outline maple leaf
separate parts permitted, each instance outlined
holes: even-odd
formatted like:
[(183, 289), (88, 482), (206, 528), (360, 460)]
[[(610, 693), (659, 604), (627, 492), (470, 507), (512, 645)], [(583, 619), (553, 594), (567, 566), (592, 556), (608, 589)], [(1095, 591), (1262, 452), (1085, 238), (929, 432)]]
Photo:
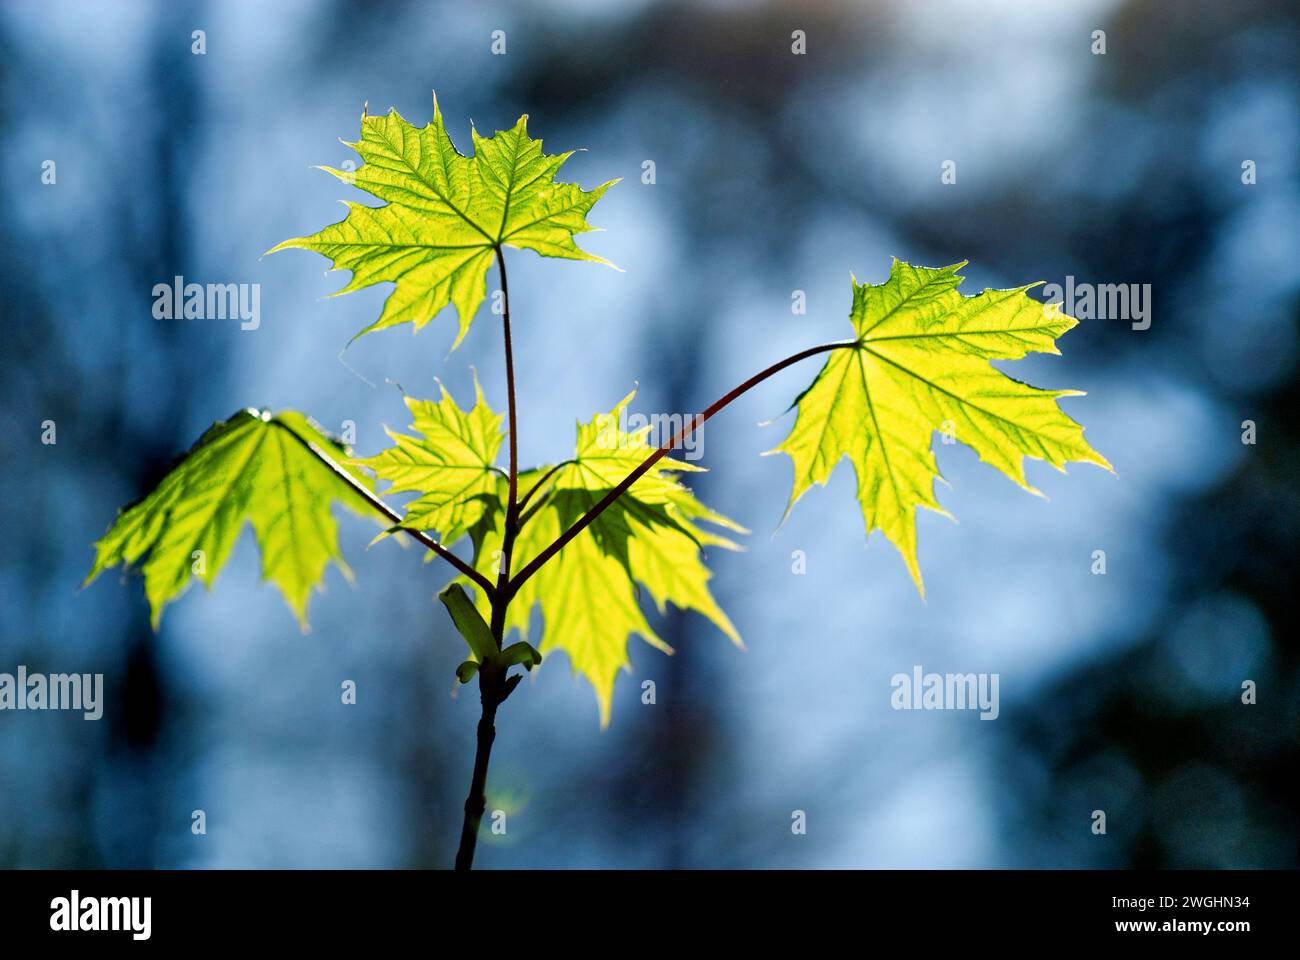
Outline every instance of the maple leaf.
[(124, 508), (96, 546), (96, 559), (84, 583), (88, 584), (107, 568), (141, 562), (154, 629), (158, 627), (164, 606), (181, 594), (195, 576), (210, 589), (225, 564), (246, 520), (253, 528), (261, 551), (263, 578), (275, 582), (305, 631), (309, 596), (331, 559), (350, 577), (340, 553), (331, 505), (337, 499), (363, 515), (374, 515), (348, 483), (306, 447), (310, 443), (341, 460), (348, 451), (322, 433), (303, 415), (289, 410), (276, 414), (246, 408), (210, 427), (146, 497)]
[(815, 483), (824, 485), (839, 462), (847, 456), (857, 473), (857, 492), (868, 533), (878, 529), (899, 549), (921, 595), (925, 596), (917, 555), (915, 512), (918, 506), (949, 515), (934, 497), (934, 481), (941, 478), (930, 445), (937, 430), (956, 437), (1025, 489), (1038, 494), (1025, 478), (1023, 457), (1042, 459), (1061, 471), (1069, 460), (1111, 467), (1083, 438), (1083, 428), (1059, 409), (1058, 398), (1082, 395), (1078, 390), (1040, 390), (1006, 376), (987, 361), (1020, 359), (1030, 352), (1059, 354), (1054, 341), (1078, 323), (1054, 305), (1045, 305), (1026, 294), (1037, 284), (965, 297), (957, 291), (964, 262), (941, 268), (915, 267), (895, 259), (888, 281), (875, 285), (853, 283), (852, 321), (857, 338), (851, 347), (833, 351), (811, 386), (796, 399), (797, 417), (789, 436), (773, 451), (789, 454), (794, 464), (794, 481), (787, 511)]
[(561, 166), (573, 154), (546, 155), (541, 142), (526, 135), (527, 114), (511, 129), (484, 138), (472, 129), (473, 157), (460, 154), (449, 137), (435, 95), (433, 120), (423, 128), (413, 126), (392, 109), (385, 116), (362, 116), (360, 141), (348, 143), (365, 161), (356, 171), (321, 168), (387, 203), (376, 208), (349, 202), (345, 219), (309, 236), (285, 240), (268, 253), (293, 247), (315, 251), (333, 260), (333, 269), (352, 270), (352, 279), (335, 296), (383, 282), (396, 283), (378, 319), (356, 335), (409, 322), (418, 330), (450, 302), (458, 312), (459, 328), (453, 349), (462, 341), (485, 295), (485, 277), (500, 246), (532, 250), (544, 256), (609, 263), (577, 247), (575, 235), (592, 230), (585, 216), (616, 179), (589, 190), (554, 180)]
[(502, 416), (491, 411), (476, 380), (476, 404), (468, 411), (463, 411), (444, 387), (439, 402), (404, 398), (413, 416), (412, 428), (422, 434), (421, 439), (385, 430), (396, 445), (373, 457), (351, 461), (355, 465), (367, 467), (392, 484), (385, 493), (419, 491), (423, 495), (408, 505), (400, 527), (438, 531), (445, 546), (453, 543), (481, 518), (487, 506), (482, 498), (495, 496), (500, 469), (494, 463), (504, 436), (500, 428)]
[[(704, 615), (739, 647), (741, 638), (708, 589), (711, 574), (701, 560), (701, 550), (710, 545), (736, 550), (735, 542), (699, 524), (746, 532), (732, 521), (704, 506), (671, 475), (696, 467), (666, 457), (520, 587), (507, 612), (506, 630), (515, 629), (527, 640), (532, 609), (539, 606), (543, 623), (542, 654), (563, 649), (573, 666), (596, 690), (602, 728), (609, 722), (614, 682), (619, 669), (631, 668), (626, 649), (633, 634), (665, 653), (673, 652), (648, 623), (639, 601), (640, 586), (649, 592), (661, 614), (669, 603)], [(575, 457), (554, 469), (532, 470), (519, 476), (519, 494), (532, 500), (514, 546), (513, 565), (520, 570), (625, 477), (653, 449), (645, 442), (649, 427), (628, 433), (617, 429), (618, 413), (631, 399), (631, 393), (610, 413), (578, 425)], [(495, 575), (504, 528), (506, 483), (498, 480), (497, 500), (474, 531), (476, 569)], [(476, 602), (486, 614), (488, 605), (480, 592)]]

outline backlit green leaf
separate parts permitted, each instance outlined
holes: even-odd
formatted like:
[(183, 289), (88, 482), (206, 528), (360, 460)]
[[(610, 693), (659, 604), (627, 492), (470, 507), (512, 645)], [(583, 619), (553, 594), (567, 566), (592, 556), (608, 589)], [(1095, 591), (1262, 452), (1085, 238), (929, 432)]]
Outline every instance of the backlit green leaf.
[(438, 531), (444, 544), (455, 543), (482, 515), (486, 506), (481, 498), (494, 496), (501, 471), (494, 466), (503, 437), (500, 427), (502, 416), (490, 410), (476, 381), (476, 404), (469, 412), (461, 410), (445, 387), (438, 402), (405, 398), (413, 418), (412, 428), (423, 436), (416, 437), (386, 431), (396, 445), (372, 457), (352, 461), (374, 471), (377, 477), (392, 482), (385, 493), (419, 491), (423, 495), (407, 506), (402, 526), (410, 529)]
[(396, 283), (378, 319), (360, 333), (410, 322), (418, 330), (450, 302), (459, 314), (458, 346), (485, 296), (485, 277), (499, 246), (529, 249), (548, 257), (608, 262), (577, 247), (574, 236), (592, 229), (585, 216), (615, 180), (588, 191), (554, 179), (572, 152), (547, 156), (540, 141), (527, 136), (525, 114), (513, 128), (484, 139), (472, 129), (473, 157), (462, 156), (451, 141), (435, 97), (433, 119), (426, 127), (416, 128), (391, 109), (386, 115), (362, 117), (360, 141), (350, 144), (365, 162), (357, 171), (322, 169), (386, 202), (377, 208), (349, 202), (347, 218), (314, 234), (284, 241), (269, 252), (290, 248), (313, 250), (332, 260), (334, 269), (349, 269), (353, 276), (340, 295), (386, 281)]
[[(667, 603), (704, 615), (739, 647), (741, 638), (708, 589), (711, 574), (702, 562), (701, 551), (709, 545), (735, 550), (735, 543), (700, 524), (743, 532), (743, 527), (703, 506), (672, 474), (692, 467), (666, 457), (523, 585), (508, 610), (506, 625), (527, 639), (532, 608), (539, 607), (543, 621), (542, 654), (562, 649), (576, 671), (588, 679), (596, 691), (602, 727), (608, 724), (617, 671), (629, 668), (627, 641), (633, 634), (665, 653), (673, 652), (649, 624), (641, 608), (640, 593), (643, 586), (663, 613)], [(650, 451), (640, 430), (629, 435), (617, 429), (617, 413), (630, 399), (629, 395), (612, 413), (579, 425), (575, 458), (556, 471), (536, 495), (543, 505), (532, 513), (516, 540), (512, 568), (521, 569), (612, 488)], [(497, 503), (474, 532), (476, 568), (494, 577), (502, 540), (507, 485), (499, 481)], [(519, 489), (522, 497), (544, 478), (548, 471), (536, 470), (520, 476)], [(611, 468), (610, 459), (627, 456), (627, 469)], [(604, 441), (595, 440), (599, 430), (607, 430)], [(487, 609), (481, 593), (477, 598), (481, 610)]]
[(122, 510), (104, 537), (95, 544), (96, 558), (86, 584), (110, 567), (140, 563), (156, 629), (165, 605), (182, 593), (194, 576), (211, 588), (246, 521), (252, 526), (261, 550), (263, 576), (277, 585), (305, 630), (310, 591), (319, 584), (330, 559), (351, 576), (339, 552), (331, 503), (336, 500), (370, 517), (376, 514), (342, 478), (306, 447), (311, 443), (340, 463), (348, 451), (314, 427), (303, 415), (288, 410), (275, 415), (248, 409), (213, 425), (147, 496)]
[(1067, 461), (1089, 462), (1110, 469), (1109, 463), (1084, 440), (1082, 427), (1059, 409), (1058, 398), (1081, 395), (1073, 390), (1041, 390), (1012, 379), (990, 365), (989, 360), (1016, 360), (1031, 352), (1058, 354), (1054, 341), (1078, 322), (1056, 307), (1028, 297), (1029, 286), (964, 296), (958, 292), (962, 263), (938, 269), (914, 266), (895, 260), (888, 281), (878, 285), (854, 284), (851, 320), (857, 337), (854, 347), (833, 351), (814, 382), (795, 402), (798, 417), (789, 435), (774, 451), (789, 454), (795, 466), (790, 507), (814, 484), (825, 484), (840, 461), (847, 457), (856, 470), (858, 495), (868, 534), (879, 529), (900, 550), (919, 591), (925, 593), (917, 557), (915, 511), (920, 506), (948, 515), (934, 496), (934, 481), (941, 478), (930, 446), (936, 430), (972, 447), (981, 458), (1033, 493), (1022, 468), (1025, 455), (1041, 459), (1062, 470)]

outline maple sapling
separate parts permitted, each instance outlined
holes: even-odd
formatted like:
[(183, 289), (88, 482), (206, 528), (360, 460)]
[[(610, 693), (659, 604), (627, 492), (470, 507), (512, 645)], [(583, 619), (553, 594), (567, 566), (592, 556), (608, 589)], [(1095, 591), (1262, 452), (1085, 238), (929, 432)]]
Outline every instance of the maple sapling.
[[(506, 404), (504, 415), (491, 409), (477, 381), (473, 403), (463, 408), (444, 387), (437, 399), (405, 398), (412, 422), (408, 433), (388, 432), (392, 446), (362, 459), (299, 412), (243, 410), (212, 426), (149, 494), (123, 510), (97, 545), (89, 580), (116, 564), (140, 565), (154, 623), (195, 577), (212, 586), (246, 520), (256, 533), (265, 578), (275, 582), (305, 628), (309, 598), (331, 560), (345, 570), (331, 506), (336, 502), (422, 544), (457, 571), (440, 596), (469, 653), (456, 672), (461, 683), (478, 680), (481, 706), (474, 765), (455, 865), (467, 869), (473, 860), (498, 709), (517, 687), (521, 674), (560, 650), (595, 689), (601, 726), (609, 723), (616, 674), (629, 665), (627, 646), (632, 634), (670, 654), (641, 609), (642, 588), (662, 612), (668, 603), (706, 617), (738, 647), (741, 636), (709, 591), (705, 547), (735, 548), (741, 526), (698, 501), (681, 477), (700, 468), (688, 461), (705, 422), (756, 385), (805, 359), (822, 358), (822, 369), (794, 403), (794, 427), (774, 451), (789, 455), (795, 471), (788, 508), (847, 457), (853, 465), (866, 533), (878, 530), (898, 548), (918, 591), (923, 592), (914, 521), (918, 507), (946, 513), (934, 496), (933, 436), (954, 437), (1028, 491), (1023, 457), (1042, 459), (1060, 470), (1070, 460), (1110, 467), (1056, 402), (1076, 392), (1037, 389), (1005, 376), (989, 362), (1048, 352), (1076, 320), (1028, 296), (1031, 286), (961, 295), (961, 264), (929, 269), (895, 260), (885, 283), (852, 285), (851, 338), (808, 347), (753, 375), (696, 414), (671, 421), (671, 436), (650, 444), (654, 423), (626, 415), (633, 393), (578, 427), (573, 455), (527, 470), (518, 465), (517, 410), (506, 249), (607, 263), (576, 245), (592, 207), (616, 180), (588, 190), (555, 179), (569, 153), (548, 156), (526, 130), (527, 117), (487, 138), (471, 130), (473, 154), (465, 157), (453, 146), (435, 97), (432, 122), (419, 129), (395, 113), (361, 117), (360, 168), (326, 171), (384, 202), (376, 208), (350, 202), (344, 220), (277, 246), (318, 252), (352, 274), (342, 293), (386, 282), (394, 285), (378, 317), (356, 336), (410, 322), (418, 330), (450, 304), (460, 321), (454, 345), (465, 339), (485, 297), (487, 273), (495, 269), (500, 285)], [(417, 494), (400, 512), (375, 493), (375, 480), (386, 481), (385, 494)], [(537, 647), (529, 639), (529, 620), (536, 607), (544, 624)], [(190, 559), (198, 550), (207, 562), (197, 570)], [(451, 551), (467, 541), (468, 560)]]

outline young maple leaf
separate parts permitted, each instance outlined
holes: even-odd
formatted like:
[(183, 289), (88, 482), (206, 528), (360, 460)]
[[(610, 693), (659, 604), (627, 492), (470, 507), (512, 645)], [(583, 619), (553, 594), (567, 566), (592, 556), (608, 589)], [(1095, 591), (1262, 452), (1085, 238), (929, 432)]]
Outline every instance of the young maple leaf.
[(851, 319), (857, 336), (852, 348), (834, 350), (811, 386), (791, 406), (799, 411), (789, 436), (770, 453), (787, 453), (794, 462), (794, 481), (787, 512), (813, 483), (824, 485), (839, 462), (848, 456), (857, 474), (857, 491), (868, 535), (878, 529), (899, 549), (922, 597), (924, 588), (917, 558), (915, 508), (924, 507), (948, 516), (934, 496), (934, 481), (941, 478), (930, 446), (935, 430), (952, 434), (1025, 489), (1038, 493), (1025, 479), (1023, 457), (1040, 458), (1063, 472), (1067, 461), (1089, 462), (1111, 470), (1110, 464), (1084, 440), (1082, 427), (1063, 413), (1056, 402), (1061, 397), (1082, 395), (1078, 390), (1040, 390), (1003, 375), (988, 360), (1016, 360), (1031, 352), (1059, 354), (1054, 341), (1078, 323), (1055, 306), (1031, 299), (1026, 292), (1037, 284), (967, 297), (957, 292), (964, 262), (941, 268), (915, 267), (894, 259), (889, 280), (877, 285), (853, 283)]
[[(700, 555), (706, 545), (736, 550), (734, 542), (699, 525), (703, 523), (742, 533), (743, 528), (702, 504), (671, 475), (694, 467), (666, 457), (521, 586), (508, 611), (506, 625), (527, 639), (533, 606), (540, 607), (543, 624), (542, 653), (564, 650), (574, 669), (591, 683), (597, 695), (601, 726), (608, 726), (615, 678), (620, 669), (629, 669), (628, 642), (633, 634), (665, 653), (673, 652), (648, 623), (640, 606), (640, 586), (648, 590), (662, 614), (668, 602), (706, 617), (739, 647), (740, 636), (707, 587), (711, 576)], [(649, 427), (629, 433), (617, 429), (618, 413), (632, 399), (630, 394), (611, 412), (579, 426), (574, 458), (554, 470), (538, 469), (519, 476), (519, 493), (530, 500), (514, 549), (514, 565), (521, 569), (594, 505), (629, 472), (624, 463), (639, 464), (652, 449), (645, 441)], [(494, 576), (504, 528), (506, 483), (498, 481), (497, 503), (472, 534), (475, 544), (475, 567)], [(480, 592), (477, 602), (486, 615), (488, 608)]]
[[(153, 626), (157, 629), (164, 606), (183, 592), (195, 575), (211, 589), (246, 521), (252, 525), (261, 550), (263, 577), (277, 584), (305, 631), (307, 624), (307, 605), (312, 588), (319, 584), (330, 559), (350, 576), (339, 550), (331, 503), (337, 499), (365, 516), (375, 516), (344, 479), (308, 449), (311, 444), (339, 459), (348, 451), (322, 433), (302, 414), (287, 410), (275, 415), (247, 409), (211, 426), (147, 497), (123, 509), (105, 535), (96, 544), (96, 560), (84, 583), (89, 584), (103, 571), (119, 564), (131, 565), (141, 561)], [(368, 487), (369, 482), (358, 476), (354, 479)]]
[(577, 246), (573, 236), (593, 229), (585, 219), (592, 206), (617, 179), (587, 191), (554, 178), (571, 153), (544, 155), (541, 142), (526, 135), (527, 114), (511, 129), (484, 138), (471, 128), (474, 156), (462, 156), (449, 138), (435, 95), (433, 120), (423, 128), (414, 127), (393, 110), (380, 117), (362, 116), (360, 141), (347, 144), (361, 155), (365, 165), (354, 171), (320, 168), (386, 202), (385, 206), (371, 207), (349, 202), (346, 219), (309, 236), (285, 240), (268, 253), (294, 247), (314, 251), (332, 260), (333, 268), (352, 270), (352, 278), (335, 296), (387, 281), (396, 283), (378, 319), (355, 336), (409, 322), (417, 331), (450, 302), (459, 315), (458, 347), (484, 297), (486, 273), (501, 246), (533, 250), (542, 256), (609, 263)]
[(423, 495), (408, 505), (400, 527), (419, 530), (437, 530), (444, 545), (452, 545), (481, 518), (487, 506), (482, 498), (495, 496), (501, 471), (494, 463), (504, 436), (500, 428), (502, 417), (490, 409), (476, 380), (476, 404), (468, 411), (462, 410), (444, 387), (439, 402), (405, 398), (413, 417), (412, 428), (423, 436), (417, 438), (385, 430), (396, 445), (372, 457), (351, 461), (354, 465), (367, 467), (392, 484), (385, 493), (417, 491)]

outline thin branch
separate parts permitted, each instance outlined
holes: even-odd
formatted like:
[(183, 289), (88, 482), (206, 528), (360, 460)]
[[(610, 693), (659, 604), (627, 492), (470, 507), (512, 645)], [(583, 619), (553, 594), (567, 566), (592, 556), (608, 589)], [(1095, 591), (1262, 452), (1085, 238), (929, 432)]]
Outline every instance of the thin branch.
[[(334, 472), (338, 477), (344, 481), (374, 509), (396, 525), (402, 524), (403, 516), (387, 504), (317, 445), (278, 420), (272, 419), (271, 423), (287, 433)], [(488, 597), (495, 596), (496, 588), (489, 579), (424, 532), (403, 527), (403, 531), (445, 560), (487, 592)]]
[[(516, 400), (508, 284), (503, 251), (499, 243), (495, 249), (503, 297), (503, 332), (508, 411), (509, 468), (508, 477), (508, 497), (500, 567), (496, 589), (488, 594), (491, 605), (491, 633), (498, 649), (503, 646), (506, 618), (510, 598), (503, 593), (511, 571), (511, 556), (519, 525), (517, 425)], [(455, 862), (456, 870), (467, 870), (472, 867), (478, 832), (486, 803), (485, 792), (490, 755), (495, 735), (495, 720), (497, 709), (509, 692), (504, 676), (485, 663), (479, 672), (480, 694), (482, 709), (478, 726), (474, 770), (464, 809), (462, 832)]]
[(520, 500), (520, 514), (518, 522), (518, 530), (522, 531), (531, 518), (543, 508), (554, 489), (546, 490), (529, 508), (528, 504), (533, 497), (561, 468), (578, 463), (573, 458), (556, 464), (547, 471), (534, 486), (529, 489)]
[(565, 466), (575, 463), (577, 461), (570, 459), (560, 462), (552, 467), (540, 478), (538, 482), (527, 491), (521, 499), (518, 506), (520, 511), (524, 510), (532, 496), (543, 487), (546, 482), (550, 480), (552, 476)]
[(507, 602), (531, 576), (589, 525), (661, 459), (678, 446), (715, 414), (753, 387), (789, 366), (815, 355), (856, 346), (858, 341), (849, 340), (829, 343), (810, 348), (779, 361), (751, 377), (718, 399), (697, 416), (687, 418), (675, 435), (655, 450), (625, 478), (543, 550), (511, 579), (499, 582), (498, 587), (503, 591), (501, 599)]
[[(504, 589), (510, 577), (512, 553), (518, 529), (519, 504), (518, 499), (518, 457), (516, 395), (513, 356), (510, 309), (506, 266), (502, 247), (497, 245), (496, 255), (503, 297), (503, 333), (508, 412), (509, 471), (508, 480), (508, 497), (500, 567), (497, 584), (498, 595)], [(507, 601), (493, 607), (493, 632), (500, 648), (502, 642)]]
[(482, 710), (477, 729), (475, 758), (471, 784), (465, 803), (461, 837), (455, 860), (455, 870), (466, 871), (472, 868), (478, 832), (483, 814), (486, 808), (486, 781), (492, 746), (495, 739), (495, 720), (498, 706), (504, 699), (500, 676), (491, 676), (480, 669), (480, 691)]
[(530, 519), (538, 513), (546, 504), (552, 491), (548, 491), (548, 493), (539, 498), (530, 508), (522, 512), (520, 516), (518, 525), (520, 532), (526, 526)]

